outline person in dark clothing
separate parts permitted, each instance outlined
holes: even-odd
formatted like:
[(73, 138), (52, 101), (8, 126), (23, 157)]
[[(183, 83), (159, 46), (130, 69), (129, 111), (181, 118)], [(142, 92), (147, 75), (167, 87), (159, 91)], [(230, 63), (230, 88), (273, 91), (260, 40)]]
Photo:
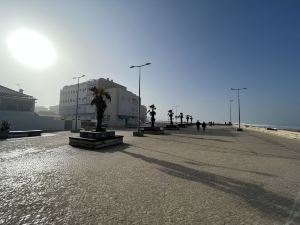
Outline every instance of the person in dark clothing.
[(196, 123), (196, 124), (198, 132), (199, 132), (200, 127), (200, 123), (198, 119)]
[(202, 126), (203, 130), (203, 132), (205, 132), (206, 124), (203, 120)]

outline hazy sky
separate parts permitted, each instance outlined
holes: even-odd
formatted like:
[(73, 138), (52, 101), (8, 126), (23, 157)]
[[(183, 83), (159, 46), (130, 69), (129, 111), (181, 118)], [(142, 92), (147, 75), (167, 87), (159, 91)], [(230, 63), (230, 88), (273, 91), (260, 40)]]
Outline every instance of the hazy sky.
[[(150, 66), (144, 68), (142, 72), (142, 104), (149, 105), (154, 103), (158, 109), (158, 119), (166, 118), (167, 110), (178, 104), (178, 111), (194, 115), (194, 119), (222, 121), (229, 120), (229, 100), (231, 96), (235, 101), (233, 105), (233, 120), (237, 121), (237, 94), (230, 91), (230, 87), (248, 87), (241, 94), (242, 121), (251, 123), (300, 124), (300, 1), (296, 0), (251, 1), (247, 0), (233, 1), (229, 0), (187, 1), (163, 0), (75, 1), (49, 1), (25, 1), (1, 0), (0, 5), (0, 69), (1, 85), (16, 89), (18, 82), (26, 93), (38, 98), (37, 105), (49, 106), (59, 104), (59, 90), (65, 85), (74, 83), (72, 76), (86, 74), (88, 79), (103, 77), (108, 77), (121, 84), (127, 86), (130, 91), (138, 93), (138, 69), (129, 69), (129, 66), (152, 62)], [(16, 61), (7, 48), (6, 39), (13, 31), (20, 28), (24, 28), (36, 31), (49, 39), (56, 49), (57, 57), (53, 65), (44, 69), (33, 69)]]

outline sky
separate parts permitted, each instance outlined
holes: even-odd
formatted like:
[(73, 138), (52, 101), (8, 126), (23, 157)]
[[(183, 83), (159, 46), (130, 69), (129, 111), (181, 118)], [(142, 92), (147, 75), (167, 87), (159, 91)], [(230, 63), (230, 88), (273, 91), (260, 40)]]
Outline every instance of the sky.
[[(167, 111), (176, 105), (178, 112), (193, 115), (194, 120), (207, 121), (229, 121), (229, 100), (233, 98), (232, 111), (233, 122), (238, 120), (237, 92), (230, 91), (230, 88), (249, 88), (241, 92), (241, 121), (246, 123), (289, 125), (300, 125), (300, 1), (296, 0), (256, 0), (217, 0), (180, 0), (125, 0), (90, 1), (78, 0), (26, 1), (2, 0), (0, 4), (0, 84), (13, 89), (17, 89), (17, 82), (29, 94), (37, 98), (37, 105), (49, 106), (59, 104), (59, 90), (65, 85), (75, 84), (71, 78), (85, 73), (86, 77), (81, 81), (103, 77), (111, 79), (127, 87), (130, 92), (138, 93), (138, 70), (128, 68), (132, 65), (139, 65), (148, 62), (153, 63), (142, 69), (141, 88), (142, 104), (148, 106), (155, 103), (157, 109), (157, 120), (167, 119)], [(46, 37), (53, 45), (57, 55), (53, 64), (46, 68), (36, 69), (20, 63), (12, 56), (7, 46), (7, 37), (17, 29), (27, 29), (32, 30)]]

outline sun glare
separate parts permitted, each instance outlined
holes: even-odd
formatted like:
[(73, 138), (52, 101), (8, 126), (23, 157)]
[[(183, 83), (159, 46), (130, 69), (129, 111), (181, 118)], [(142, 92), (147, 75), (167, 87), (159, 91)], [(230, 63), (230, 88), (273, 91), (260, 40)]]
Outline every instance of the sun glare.
[(31, 67), (39, 69), (45, 68), (51, 65), (54, 61), (56, 57), (56, 53), (54, 48), (51, 43), (51, 42), (41, 35), (33, 31), (24, 29), (20, 29), (15, 31), (9, 36), (7, 41), (8, 47), (11, 52), (16, 59), (20, 62)]

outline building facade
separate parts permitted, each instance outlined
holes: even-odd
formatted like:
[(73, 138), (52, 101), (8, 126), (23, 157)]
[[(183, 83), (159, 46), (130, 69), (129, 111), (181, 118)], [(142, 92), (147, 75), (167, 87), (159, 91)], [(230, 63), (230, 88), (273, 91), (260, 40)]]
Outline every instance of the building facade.
[(59, 114), (59, 105), (54, 105), (56, 106), (49, 106), (49, 111), (50, 111), (56, 114)]
[(30, 112), (34, 112), (35, 108), (35, 103), (36, 99), (33, 97), (29, 95), (24, 94), (22, 89), (19, 90), (19, 92), (0, 85), (0, 111), (11, 111)]
[(22, 88), (19, 92), (0, 85), (0, 120), (7, 120), (10, 124), (10, 130), (33, 130), (54, 131), (65, 130), (65, 125), (66, 121), (47, 116), (40, 116), (35, 112), (35, 103), (36, 99), (29, 95), (24, 94)]
[[(131, 92), (127, 90), (127, 88), (108, 79), (101, 78), (97, 80), (90, 80), (79, 84), (78, 101), (78, 118), (82, 121), (96, 121), (96, 111), (95, 107), (90, 104), (93, 98), (92, 92), (89, 90), (94, 86), (103, 88), (108, 91), (111, 96), (111, 102), (107, 102), (107, 108), (105, 112), (103, 122), (110, 126), (120, 126), (133, 125), (137, 124), (138, 112), (138, 96)], [(78, 87), (76, 83), (75, 85), (64, 86), (60, 92), (59, 113), (63, 118), (68, 119), (74, 119), (76, 111), (77, 91)], [(146, 115), (144, 112), (144, 106), (142, 106), (141, 115), (141, 122), (145, 121)]]

